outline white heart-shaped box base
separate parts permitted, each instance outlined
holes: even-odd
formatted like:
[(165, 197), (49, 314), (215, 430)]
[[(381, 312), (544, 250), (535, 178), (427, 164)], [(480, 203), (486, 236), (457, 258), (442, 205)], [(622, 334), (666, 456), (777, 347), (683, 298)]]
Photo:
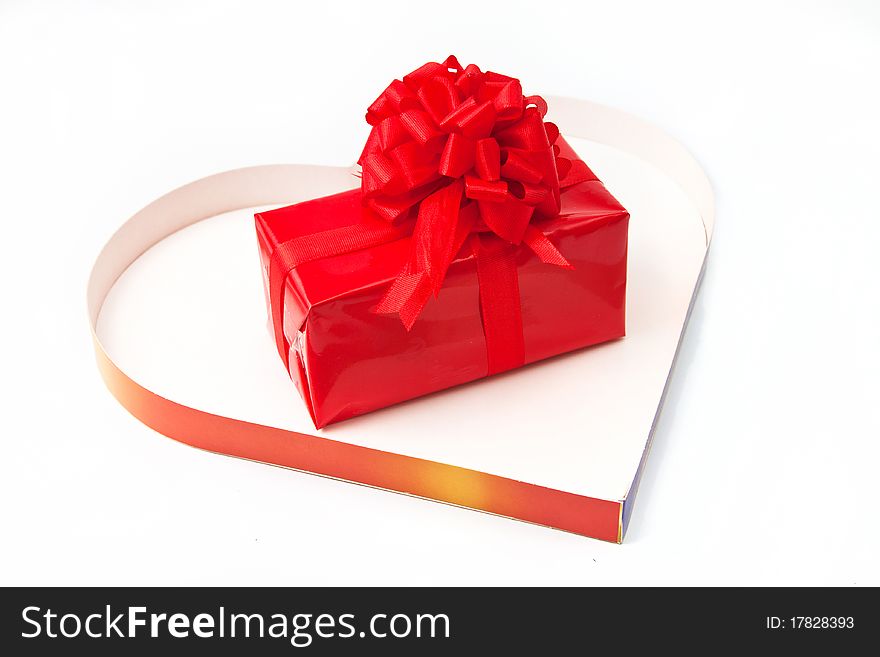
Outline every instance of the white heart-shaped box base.
[[(243, 203), (291, 203), (358, 186), (350, 169), (295, 166), (246, 169), (190, 198), (172, 198), (152, 216), (149, 230), (120, 230), (99, 258), (90, 286), (90, 309), (102, 347), (122, 372), (159, 396), (212, 413), (459, 468), (608, 503), (608, 515), (616, 515), (616, 540), (622, 539), (657, 414), (704, 265), (713, 223), (712, 191), (704, 174), (683, 148), (655, 128), (622, 113), (582, 101), (551, 99), (552, 115), (571, 144), (630, 213), (626, 337), (346, 421), (316, 432), (304, 405), (282, 367), (264, 322), (265, 308), (251, 207), (196, 221)], [(469, 503), (467, 495), (429, 495), (435, 499), (491, 511), (495, 507)], [(385, 487), (380, 476), (366, 481), (325, 470), (319, 473)], [(615, 540), (605, 529), (580, 533)], [(545, 517), (504, 511), (527, 520)], [(189, 224), (157, 244), (166, 234)], [(389, 484), (388, 489), (414, 492)], [(543, 521), (569, 530), (572, 526)]]

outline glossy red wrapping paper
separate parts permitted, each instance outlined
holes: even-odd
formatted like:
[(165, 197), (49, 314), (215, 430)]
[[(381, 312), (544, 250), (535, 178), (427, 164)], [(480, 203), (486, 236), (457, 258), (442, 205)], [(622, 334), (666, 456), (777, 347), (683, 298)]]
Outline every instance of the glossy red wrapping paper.
[[(409, 256), (409, 237), (382, 245), (300, 264), (287, 276), (283, 298), (283, 337), (289, 353), (289, 371), (317, 428), (404, 401), (484, 377), (488, 374), (486, 343), (483, 331), (475, 258), (465, 244), (450, 267), (438, 297), (430, 300), (409, 332), (395, 316), (378, 314), (373, 311)], [(597, 180), (570, 187), (562, 195), (562, 211), (557, 217), (540, 222), (540, 228), (574, 268), (566, 269), (541, 262), (530, 249), (519, 249), (517, 262), (526, 364), (624, 336), (628, 213)], [(360, 188), (255, 215), (265, 288), (268, 292), (270, 258), (277, 245), (294, 238), (359, 222), (368, 210), (363, 207)], [(570, 147), (560, 139), (563, 156), (576, 157)], [(529, 385), (527, 372), (520, 372), (523, 385)]]

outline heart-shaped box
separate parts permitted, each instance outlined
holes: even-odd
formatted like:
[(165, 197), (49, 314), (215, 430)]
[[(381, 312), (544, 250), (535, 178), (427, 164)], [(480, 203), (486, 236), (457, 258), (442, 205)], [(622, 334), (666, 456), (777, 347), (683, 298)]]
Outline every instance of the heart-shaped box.
[[(351, 169), (300, 165), (279, 165), (238, 170), (207, 177), (165, 195), (136, 214), (113, 236), (97, 259), (88, 286), (88, 304), (99, 365), (110, 390), (136, 417), (163, 434), (203, 449), (485, 511), (616, 542), (622, 541), (662, 400), (704, 266), (714, 220), (713, 194), (706, 175), (683, 147), (655, 127), (625, 113), (584, 101), (551, 98), (554, 121), (630, 212), (627, 317), (627, 337), (366, 415), (317, 432), (277, 365), (273, 344), (253, 319), (263, 306), (262, 284), (254, 267), (253, 209), (296, 202), (356, 187)], [(228, 212), (216, 221), (193, 224)]]

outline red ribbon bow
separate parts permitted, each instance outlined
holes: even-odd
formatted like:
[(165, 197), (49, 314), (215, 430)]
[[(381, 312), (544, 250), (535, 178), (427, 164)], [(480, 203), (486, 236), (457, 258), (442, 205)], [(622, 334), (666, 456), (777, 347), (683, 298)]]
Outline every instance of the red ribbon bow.
[(560, 189), (585, 180), (590, 171), (582, 162), (559, 157), (557, 126), (543, 120), (548, 105), (540, 96), (523, 96), (520, 81), (509, 76), (481, 70), (473, 64), (463, 68), (453, 55), (441, 63), (427, 63), (400, 80), (394, 80), (369, 108), (365, 119), (373, 127), (358, 163), (362, 166), (362, 191), (365, 204), (388, 223), (397, 223), (416, 213), (409, 261), (382, 299), (375, 312), (398, 314), (408, 330), (412, 327), (431, 295), (438, 295), (449, 266), (470, 234), (494, 235), (510, 245), (526, 244), (545, 262), (565, 267), (571, 266), (540, 230), (531, 225), (532, 218), (557, 216), (560, 208)]

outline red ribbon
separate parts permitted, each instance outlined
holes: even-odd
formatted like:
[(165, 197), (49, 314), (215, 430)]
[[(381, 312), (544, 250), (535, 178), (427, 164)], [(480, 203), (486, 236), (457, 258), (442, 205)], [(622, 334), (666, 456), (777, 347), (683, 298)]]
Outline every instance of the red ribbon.
[(533, 222), (559, 215), (561, 190), (596, 177), (583, 162), (560, 157), (556, 142), (560, 130), (552, 123), (542, 121), (548, 106), (540, 96), (523, 96), (520, 80), (470, 66), (462, 67), (453, 55), (441, 63), (428, 63), (399, 80), (394, 80), (369, 108), (365, 119), (373, 127), (358, 163), (362, 166), (362, 194), (364, 203), (377, 216), (374, 221), (304, 236), (278, 246), (273, 254), (270, 269), (273, 320), (279, 352), (287, 365), (288, 356), (282, 326), (283, 283), (289, 271), (302, 262), (370, 247), (410, 235), (411, 249), (407, 262), (374, 311), (397, 314), (409, 331), (430, 298), (440, 293), (448, 268), (465, 244), (476, 257), (482, 318), (487, 347), (489, 375), (524, 364), (524, 352), (516, 257), (523, 244), (544, 262), (570, 269), (571, 265)]

